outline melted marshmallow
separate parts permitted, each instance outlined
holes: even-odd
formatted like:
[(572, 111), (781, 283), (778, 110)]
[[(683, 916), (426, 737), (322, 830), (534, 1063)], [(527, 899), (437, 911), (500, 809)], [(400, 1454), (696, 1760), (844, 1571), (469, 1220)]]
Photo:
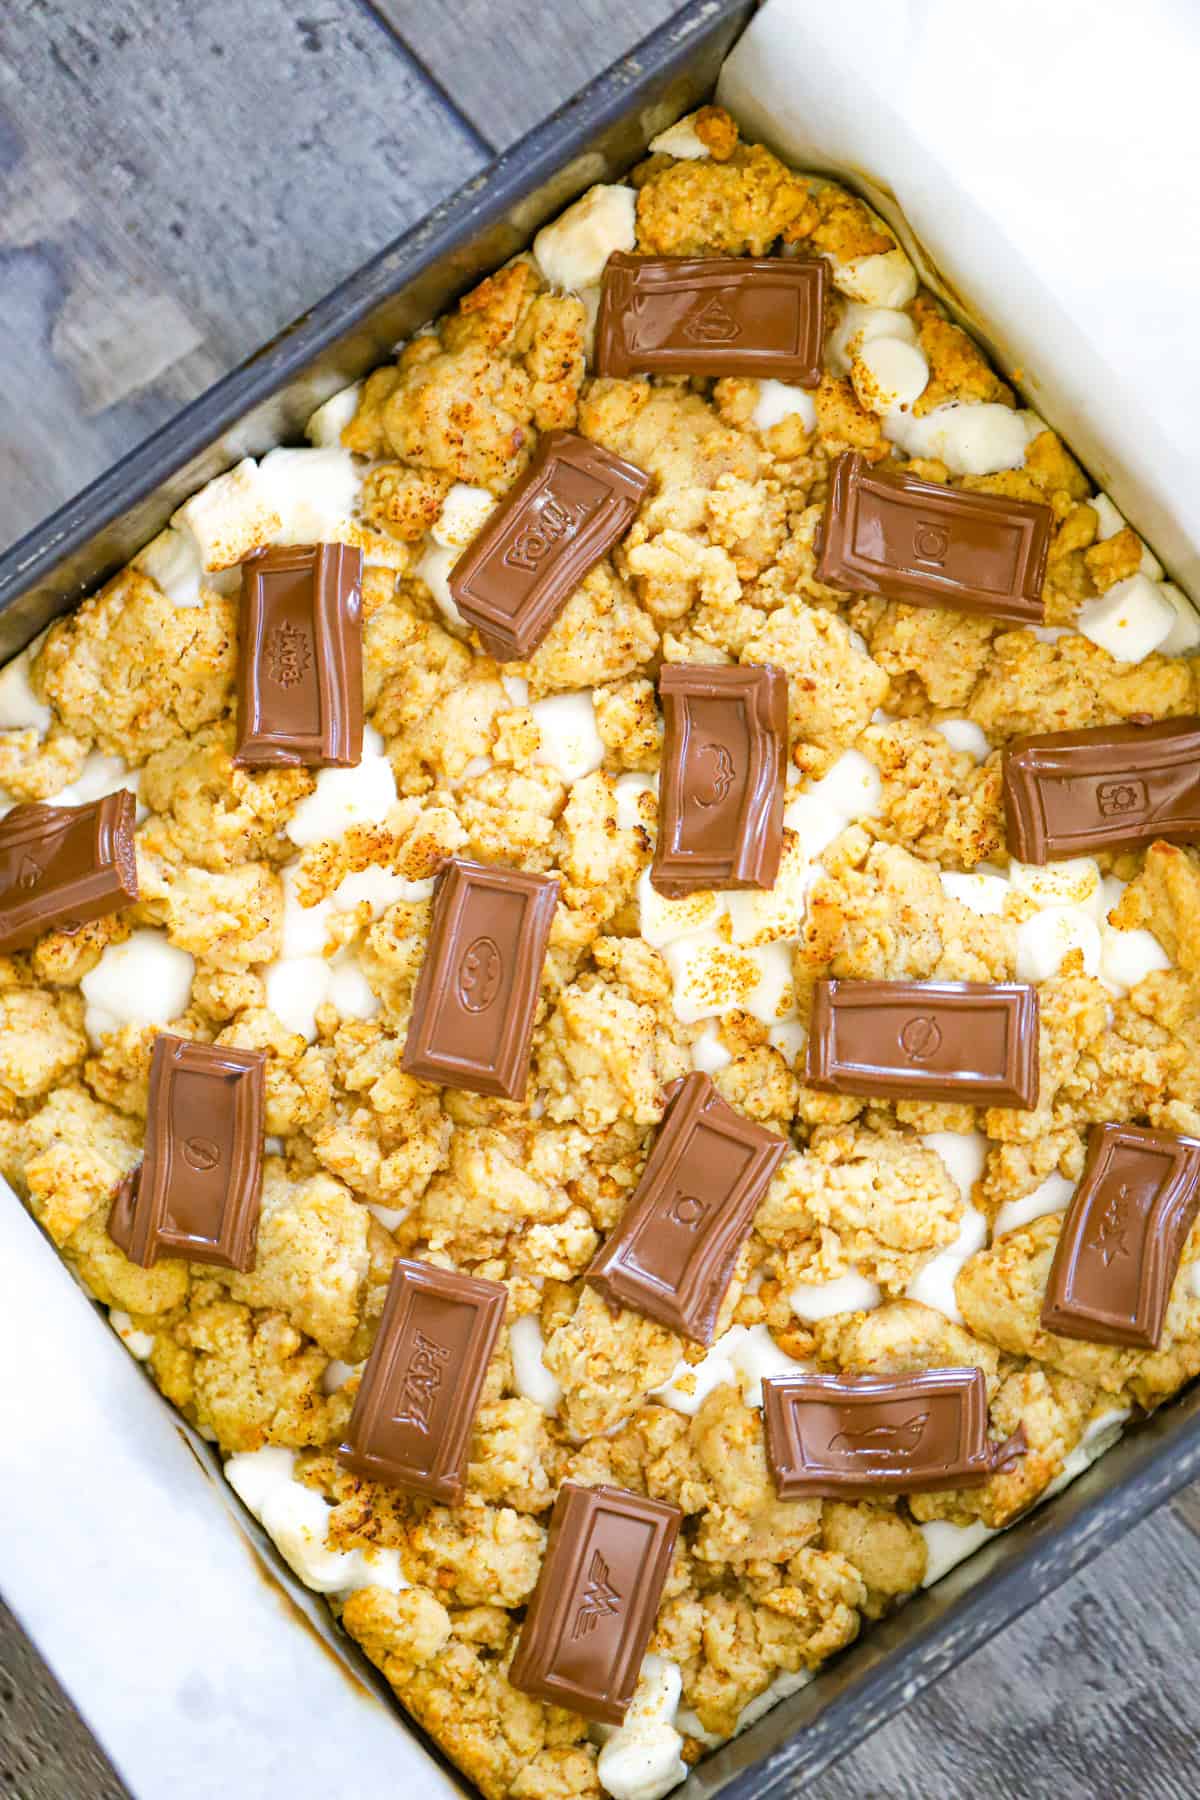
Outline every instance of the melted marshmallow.
[(1075, 1191), (1076, 1184), (1054, 1171), (1031, 1193), (1001, 1206), (993, 1221), (993, 1239), (1021, 1227), (1046, 1214), (1065, 1211)]
[(850, 375), (854, 358), (869, 344), (877, 339), (890, 339), (914, 346), (917, 340), (916, 329), (910, 315), (900, 310), (848, 302), (843, 307), (841, 317), (828, 336), (826, 343), (826, 358), (833, 372), (841, 376)]
[(365, 725), (361, 763), (352, 768), (324, 768), (318, 771), (315, 790), (300, 802), (285, 826), (289, 839), (300, 848), (342, 837), (352, 826), (381, 824), (397, 800), (395, 781), (378, 732)]
[(340, 447), (342, 433), (355, 416), (363, 383), (357, 382), (338, 391), (311, 414), (305, 427), (305, 435), (311, 444), (319, 448)]
[(570, 291), (599, 282), (609, 256), (617, 251), (633, 251), (636, 241), (636, 197), (633, 188), (621, 185), (597, 184), (535, 236), (532, 248), (534, 258), (549, 286)]
[(44, 735), (52, 722), (52, 711), (36, 695), (30, 682), (30, 668), (44, 638), (43, 632), (0, 671), (0, 729), (33, 729)]
[(497, 504), (496, 498), (488, 489), (456, 482), (445, 496), (438, 518), (431, 529), (431, 534), (436, 544), (460, 553), (478, 533)]
[(345, 1594), (367, 1587), (378, 1587), (395, 1594), (408, 1585), (401, 1572), (397, 1549), (359, 1549), (341, 1552), (327, 1547), (328, 1522), (332, 1510), (319, 1493), (294, 1480), (295, 1452), (277, 1447), (269, 1447), (232, 1456), (226, 1461), (224, 1473), (243, 1502), (258, 1519), (286, 1561), (307, 1587), (324, 1594)]
[(1171, 636), (1177, 625), (1176, 609), (1157, 584), (1140, 572), (1114, 584), (1100, 597), (1082, 602), (1075, 621), (1077, 631), (1121, 663), (1139, 664)]
[(825, 1284), (799, 1283), (792, 1288), (787, 1298), (794, 1314), (808, 1323), (849, 1312), (874, 1310), (881, 1304), (882, 1296), (878, 1286), (854, 1270)]
[(534, 760), (552, 768), (565, 785), (569, 785), (601, 767), (606, 749), (597, 729), (592, 690), (585, 690), (560, 694), (535, 702), (530, 709), (539, 731), (539, 745)]
[(85, 1028), (94, 1048), (104, 1036), (129, 1024), (165, 1026), (182, 1015), (189, 1004), (196, 963), (190, 954), (172, 945), (162, 931), (143, 928), (135, 930), (125, 942), (105, 947), (96, 966), (82, 978), (80, 985), (86, 1003)]
[(274, 449), (259, 464), (259, 485), (281, 520), (274, 539), (279, 544), (314, 544), (340, 541), (350, 533), (361, 480), (350, 452), (337, 447), (294, 449)]
[(674, 1724), (682, 1689), (682, 1672), (676, 1663), (654, 1652), (644, 1656), (634, 1697), (619, 1728), (603, 1730), (605, 1740), (595, 1767), (602, 1788), (615, 1800), (658, 1800), (686, 1777), (688, 1770), (680, 1755), (684, 1740)]
[(969, 404), (948, 402), (917, 418), (899, 409), (885, 417), (885, 432), (909, 457), (936, 458), (944, 462), (952, 475), (985, 475), (1023, 466), (1030, 428), (1021, 414), (998, 403)]
[(990, 752), (989, 740), (981, 727), (972, 720), (965, 718), (954, 718), (937, 722), (934, 727), (945, 739), (954, 751), (970, 753), (978, 763), (984, 761)]
[(800, 387), (778, 381), (771, 378), (763, 378), (758, 381), (758, 397), (751, 416), (751, 424), (761, 432), (767, 432), (784, 419), (791, 416), (799, 416), (806, 430), (811, 432), (816, 426), (815, 402), (811, 393)]
[(537, 1314), (526, 1314), (514, 1321), (509, 1333), (509, 1346), (515, 1385), (521, 1396), (534, 1402), (550, 1415), (556, 1411), (562, 1396), (561, 1384), (545, 1364), (543, 1357), (545, 1342)]
[(114, 1330), (130, 1353), (138, 1360), (143, 1361), (147, 1360), (153, 1351), (155, 1339), (153, 1334), (138, 1329), (127, 1312), (116, 1308), (109, 1308), (109, 1320)]

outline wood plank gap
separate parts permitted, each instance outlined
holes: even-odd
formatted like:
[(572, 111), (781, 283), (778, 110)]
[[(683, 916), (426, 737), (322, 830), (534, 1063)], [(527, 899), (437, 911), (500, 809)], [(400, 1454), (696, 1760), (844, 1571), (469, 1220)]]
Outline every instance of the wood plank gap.
[(384, 4), (376, 4), (376, 0), (357, 0), (360, 7), (385, 29), (398, 45), (422, 78), (462, 129), (474, 142), (477, 148), (491, 160), (499, 154), (500, 146), (487, 136), (464, 110), (420, 52), (415, 49), (398, 22), (392, 15), (392, 8), (384, 0)]

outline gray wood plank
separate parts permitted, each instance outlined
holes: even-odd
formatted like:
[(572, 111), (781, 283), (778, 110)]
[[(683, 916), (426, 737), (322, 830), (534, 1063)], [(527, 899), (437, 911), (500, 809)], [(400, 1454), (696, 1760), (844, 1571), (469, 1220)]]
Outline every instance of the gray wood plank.
[(7, 357), (0, 421), (0, 543), (8, 542), (255, 348), (478, 169), (488, 153), (474, 133), (447, 110), (393, 34), (356, 0), (328, 0), (298, 17), (289, 0), (103, 0), (86, 8), (32, 0), (10, 0), (0, 11), (0, 317), (21, 355)]
[(677, 0), (484, 0), (369, 0), (482, 135), (499, 150), (508, 147), (678, 9)]
[(27, 1639), (8, 1608), (0, 1600), (0, 1793), (14, 1800), (127, 1800), (125, 1789), (68, 1699)]

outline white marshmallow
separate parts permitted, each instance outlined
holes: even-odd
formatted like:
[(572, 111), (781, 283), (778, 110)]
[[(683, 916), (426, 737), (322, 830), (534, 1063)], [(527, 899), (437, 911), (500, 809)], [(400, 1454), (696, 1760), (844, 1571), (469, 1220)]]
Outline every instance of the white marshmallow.
[(340, 447), (342, 433), (356, 414), (363, 383), (357, 382), (338, 391), (311, 414), (305, 428), (305, 435), (311, 444), (319, 448)]
[(339, 1391), (364, 1367), (362, 1363), (351, 1365), (339, 1359), (333, 1359), (327, 1364), (321, 1379), (322, 1392), (327, 1396)]
[(965, 1527), (943, 1520), (933, 1520), (920, 1524), (919, 1528), (925, 1539), (927, 1552), (927, 1567), (921, 1586), (928, 1588), (998, 1532), (978, 1519)]
[(331, 1508), (318, 1492), (293, 1480), (294, 1452), (270, 1447), (229, 1457), (224, 1472), (235, 1491), (260, 1522), (288, 1564), (306, 1586), (320, 1593), (349, 1593), (365, 1587), (381, 1587), (394, 1594), (409, 1585), (402, 1575), (397, 1549), (332, 1550), (326, 1543)]
[(732, 1062), (732, 1055), (719, 1040), (716, 1023), (710, 1021), (701, 1035), (691, 1046), (692, 1069), (712, 1075)]
[(1175, 621), (1170, 632), (1158, 647), (1161, 654), (1172, 656), (1180, 656), (1188, 654), (1200, 647), (1200, 615), (1186, 595), (1172, 582), (1160, 582), (1158, 592), (1171, 606), (1175, 614)]
[(313, 844), (340, 838), (353, 826), (382, 824), (397, 799), (395, 781), (380, 735), (371, 726), (365, 726), (362, 759), (355, 768), (323, 768), (318, 772), (315, 790), (300, 802), (285, 827), (290, 840), (302, 849)]
[(545, 1345), (540, 1323), (536, 1314), (526, 1314), (514, 1321), (509, 1333), (509, 1346), (515, 1385), (521, 1396), (534, 1402), (550, 1415), (556, 1412), (562, 1396), (561, 1384), (544, 1363), (543, 1356)]
[(796, 1284), (789, 1293), (789, 1303), (796, 1316), (808, 1322), (812, 1322), (844, 1313), (873, 1310), (881, 1304), (882, 1295), (877, 1285), (854, 1270), (836, 1279), (822, 1284)]
[(155, 1340), (154, 1334), (143, 1331), (135, 1327), (129, 1313), (116, 1308), (109, 1308), (109, 1319), (113, 1328), (125, 1346), (136, 1359), (142, 1361), (147, 1360), (153, 1351)]
[(926, 1148), (937, 1154), (958, 1187), (963, 1201), (969, 1204), (974, 1186), (982, 1174), (988, 1151), (988, 1140), (984, 1134), (976, 1131), (967, 1132), (936, 1131), (921, 1134), (921, 1141)]
[(697, 160), (710, 156), (709, 150), (697, 134), (694, 121), (697, 115), (693, 113), (685, 116), (652, 138), (649, 145), (650, 153), (668, 155), (678, 160)]
[(1010, 885), (1003, 875), (976, 870), (968, 873), (940, 871), (940, 881), (944, 892), (980, 916), (1003, 914)]
[(979, 762), (984, 761), (990, 752), (989, 740), (981, 727), (967, 717), (938, 721), (934, 727), (945, 739), (953, 750), (970, 754)]
[(317, 1035), (316, 1013), (322, 1005), (330, 1003), (343, 1018), (370, 1019), (378, 1014), (380, 1003), (353, 957), (344, 952), (330, 960), (316, 954), (282, 959), (269, 965), (265, 972), (266, 998), (268, 1007), (290, 1031), (296, 1032), (312, 1043)]
[(193, 534), (204, 571), (224, 570), (244, 560), (253, 550), (274, 543), (282, 525), (281, 516), (269, 498), (253, 458), (246, 458), (232, 469), (214, 479), (176, 511), (170, 522), (178, 530)]
[[(54, 793), (51, 797), (54, 804), (63, 806), (87, 804), (123, 788), (138, 796), (140, 787), (140, 771), (131, 771), (122, 758), (93, 751), (86, 758), (82, 769), (74, 782)], [(145, 815), (146, 808), (139, 808), (139, 818)]]
[(1103, 596), (1083, 602), (1075, 621), (1078, 632), (1122, 663), (1138, 664), (1163, 644), (1179, 623), (1176, 608), (1153, 581), (1139, 573), (1115, 584)]
[[(919, 1269), (906, 1290), (906, 1297), (924, 1304), (940, 1312), (952, 1322), (962, 1323), (962, 1315), (956, 1299), (955, 1284), (959, 1273), (968, 1257), (984, 1247), (988, 1239), (987, 1221), (983, 1214), (966, 1201), (957, 1239)], [(952, 1134), (936, 1134), (940, 1137)]]
[(1100, 975), (1108, 986), (1123, 993), (1134, 987), (1151, 972), (1171, 967), (1170, 958), (1152, 932), (1143, 928), (1124, 930), (1105, 925), (1101, 929), (1101, 948)]
[(890, 414), (893, 410), (910, 408), (925, 390), (929, 379), (929, 366), (923, 354), (917, 347), (898, 338), (885, 336), (876, 338), (860, 347), (852, 363), (851, 378), (857, 398), (863, 407), (880, 415)]
[(1043, 865), (1026, 864), (1012, 858), (1009, 867), (1009, 879), (1014, 892), (1031, 900), (1039, 909), (1069, 907), (1081, 908), (1099, 923), (1104, 918), (1107, 907), (1099, 866), (1093, 858), (1079, 857), (1049, 862)]
[(596, 1772), (602, 1788), (615, 1800), (659, 1800), (687, 1776), (688, 1770), (680, 1755), (684, 1740), (673, 1724), (681, 1696), (682, 1674), (678, 1664), (652, 1652), (644, 1657), (635, 1694), (621, 1725), (609, 1733), (597, 1759)]
[(98, 1047), (102, 1037), (128, 1024), (164, 1026), (183, 1015), (189, 1003), (195, 968), (193, 956), (171, 944), (164, 932), (141, 927), (123, 942), (105, 947), (96, 965), (79, 983), (85, 999), (85, 1028), (93, 1047)]
[(1075, 1184), (1056, 1172), (1052, 1172), (1035, 1190), (1017, 1200), (1007, 1202), (999, 1208), (993, 1222), (993, 1239), (1023, 1226), (1044, 1215), (1064, 1211), (1075, 1191)]
[(917, 335), (912, 318), (904, 311), (849, 302), (843, 306), (841, 317), (826, 339), (826, 358), (833, 372), (839, 375), (850, 375), (854, 358), (874, 340), (884, 337), (915, 346)]
[(380, 1001), (371, 988), (361, 968), (352, 957), (344, 954), (329, 962), (329, 979), (328, 998), (341, 1017), (364, 1020), (375, 1017), (380, 1009)]
[(807, 1042), (807, 1028), (798, 1020), (786, 1020), (769, 1027), (768, 1038), (772, 1046), (783, 1055), (789, 1066), (795, 1066)]
[(388, 1208), (376, 1203), (368, 1203), (368, 1209), (385, 1230), (393, 1233), (406, 1218), (411, 1210), (411, 1207), (393, 1208)]
[(272, 450), (259, 465), (259, 485), (281, 520), (274, 540), (282, 545), (340, 542), (349, 535), (361, 483), (351, 452), (335, 447)]
[(432, 598), (448, 623), (466, 630), (466, 624), (449, 589), (449, 576), (461, 553), (458, 549), (439, 545), (430, 538), (421, 556), (413, 566), (413, 575), (425, 583)]
[(733, 945), (713, 931), (705, 931), (668, 943), (662, 951), (674, 982), (673, 1007), (679, 1022), (691, 1024), (737, 1009), (749, 1012), (770, 1027), (793, 1010), (794, 998), (790, 947), (774, 943), (755, 949)]
[(771, 889), (731, 890), (725, 897), (734, 942), (741, 945), (759, 945), (795, 938), (799, 935), (807, 908), (807, 896), (821, 865), (810, 862), (806, 856), (798, 833), (785, 829), (779, 870)]
[(844, 752), (824, 776), (807, 791), (811, 797), (818, 797), (850, 822), (877, 815), (882, 799), (882, 780), (877, 766), (861, 752), (852, 749)]
[[(1096, 512), (1099, 518), (1098, 541), (1106, 541), (1125, 528), (1127, 522), (1107, 493), (1099, 493), (1088, 502)], [(1163, 574), (1162, 565), (1140, 538), (1141, 551), (1140, 572), (1153, 580), (1158, 580)]]
[(939, 458), (954, 475), (983, 475), (1023, 466), (1028, 441), (1025, 423), (1017, 412), (998, 403), (967, 404), (949, 401), (919, 418), (898, 410), (887, 415), (884, 427), (887, 436), (910, 457)]
[(898, 309), (907, 306), (916, 295), (918, 282), (915, 269), (903, 250), (897, 247), (891, 251), (869, 255), (844, 262), (829, 257), (833, 284), (839, 291), (852, 299), (875, 307)]
[(600, 767), (604, 759), (605, 747), (596, 725), (593, 694), (590, 688), (574, 692), (555, 695), (534, 703), (530, 709), (539, 731), (540, 740), (534, 761), (550, 766), (567, 786)]
[(795, 415), (800, 416), (807, 431), (811, 432), (816, 426), (816, 409), (812, 394), (802, 388), (765, 377), (758, 382), (758, 396), (750, 421), (756, 429), (765, 433), (784, 418)]
[(476, 536), (497, 504), (496, 497), (484, 488), (455, 482), (445, 497), (438, 518), (431, 529), (431, 534), (438, 545), (461, 552)]
[(1099, 972), (1101, 951), (1100, 928), (1089, 914), (1076, 907), (1050, 907), (1018, 925), (1016, 937), (1016, 972), (1018, 980), (1040, 983), (1057, 974), (1069, 951), (1082, 950), (1084, 971), (1093, 975)]
[(134, 566), (157, 586), (176, 607), (197, 607), (203, 603), (201, 589), (204, 566), (200, 545), (193, 531), (167, 526), (134, 559)]
[(618, 776), (615, 783), (618, 829), (630, 830), (643, 824), (639, 797), (643, 792), (657, 793), (656, 782), (652, 776), (638, 772), (626, 772)]
[(1065, 1458), (1062, 1470), (1046, 1487), (1039, 1499), (1044, 1500), (1061, 1491), (1111, 1448), (1121, 1436), (1124, 1425), (1131, 1415), (1131, 1408), (1110, 1407), (1089, 1421), (1080, 1440)]
[(746, 1334), (746, 1327), (733, 1326), (710, 1346), (699, 1363), (692, 1364), (681, 1359), (666, 1382), (651, 1391), (651, 1395), (679, 1413), (693, 1417), (708, 1394), (721, 1385), (733, 1385), (736, 1381), (732, 1354)]
[(765, 1376), (791, 1375), (812, 1370), (809, 1363), (789, 1356), (775, 1341), (766, 1325), (760, 1323), (745, 1329), (745, 1334), (734, 1347), (731, 1361), (742, 1391), (743, 1402), (749, 1407), (757, 1409), (763, 1406), (762, 1380)]
[(599, 282), (609, 256), (615, 251), (633, 251), (636, 243), (636, 197), (632, 187), (597, 184), (536, 235), (532, 253), (546, 281), (554, 288), (572, 290)]

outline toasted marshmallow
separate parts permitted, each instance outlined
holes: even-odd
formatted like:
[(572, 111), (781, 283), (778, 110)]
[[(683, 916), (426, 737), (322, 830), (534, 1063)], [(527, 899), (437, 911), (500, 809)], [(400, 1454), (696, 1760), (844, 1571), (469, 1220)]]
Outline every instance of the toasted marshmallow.
[(275, 541), (281, 544), (311, 544), (344, 541), (352, 531), (352, 520), (361, 482), (351, 452), (337, 447), (299, 449), (276, 449), (264, 457), (259, 467), (260, 487), (281, 518)]
[(315, 789), (300, 802), (285, 826), (287, 836), (301, 850), (317, 843), (342, 837), (352, 826), (382, 824), (397, 797), (394, 777), (379, 734), (372, 726), (364, 726), (362, 760), (351, 768), (330, 767), (318, 770)]
[(679, 1665), (655, 1653), (648, 1653), (643, 1660), (637, 1690), (621, 1725), (607, 1733), (597, 1760), (596, 1773), (602, 1788), (614, 1800), (659, 1800), (689, 1774), (681, 1755), (683, 1736), (673, 1727), (683, 1683)]
[(526, 1314), (514, 1321), (509, 1334), (509, 1348), (515, 1386), (522, 1397), (531, 1400), (550, 1415), (556, 1411), (562, 1395), (561, 1384), (544, 1363), (543, 1352), (545, 1345), (540, 1323), (536, 1314)]
[(897, 247), (890, 251), (870, 255), (843, 262), (830, 258), (832, 282), (838, 290), (852, 299), (876, 307), (898, 310), (908, 305), (916, 295), (918, 283), (915, 269), (903, 250)]
[(107, 945), (96, 964), (79, 982), (85, 1002), (85, 1029), (92, 1045), (97, 1048), (103, 1036), (128, 1024), (165, 1026), (181, 1016), (189, 1004), (196, 963), (190, 954), (171, 944), (163, 931), (140, 927), (121, 943)]
[(1010, 863), (1009, 878), (1014, 893), (1025, 897), (1041, 910), (1046, 908), (1078, 907), (1083, 909), (1099, 923), (1112, 903), (1107, 901), (1098, 864), (1091, 857), (1077, 857), (1050, 862), (1043, 865), (1021, 863), (1014, 858)]
[(1138, 573), (1117, 583), (1102, 596), (1083, 602), (1075, 619), (1078, 631), (1118, 661), (1128, 664), (1138, 664), (1163, 644), (1178, 626), (1177, 610), (1158, 585), (1143, 574)]
[(918, 418), (898, 409), (885, 416), (884, 431), (908, 456), (940, 459), (954, 475), (983, 475), (1023, 466), (1028, 440), (1026, 421), (1017, 412), (998, 403), (967, 404), (949, 401)]
[(243, 561), (248, 555), (277, 541), (283, 522), (260, 477), (260, 471), (253, 458), (248, 458), (210, 482), (173, 514), (170, 523), (180, 532), (190, 532), (196, 542), (204, 572), (223, 570)]
[(851, 374), (853, 361), (868, 344), (879, 338), (891, 339), (911, 345), (916, 345), (917, 335), (915, 326), (909, 314), (896, 309), (848, 302), (843, 306), (841, 317), (826, 339), (826, 359), (833, 372), (842, 376)]
[(554, 288), (571, 291), (599, 282), (609, 256), (618, 251), (633, 251), (636, 243), (636, 195), (629, 186), (597, 184), (535, 236), (532, 254), (546, 281)]
[(200, 545), (193, 532), (169, 526), (147, 544), (134, 560), (134, 566), (157, 586), (176, 607), (197, 607), (203, 603), (201, 587), (204, 570)]
[(1017, 927), (1016, 973), (1019, 980), (1040, 983), (1057, 974), (1068, 953), (1077, 949), (1082, 952), (1084, 972), (1094, 975), (1100, 970), (1101, 934), (1094, 918), (1078, 907), (1052, 907), (1039, 912)]
[(697, 115), (693, 113), (686, 116), (652, 138), (649, 145), (650, 153), (668, 155), (678, 160), (699, 160), (709, 156), (711, 152), (696, 133), (695, 120)]
[(557, 694), (532, 704), (531, 710), (539, 731), (539, 746), (534, 758), (536, 762), (550, 766), (567, 786), (601, 767), (606, 752), (596, 724), (592, 689), (585, 689), (574, 692)]
[(726, 900), (733, 941), (739, 945), (756, 946), (795, 938), (799, 935), (807, 907), (807, 893), (821, 867), (806, 856), (798, 833), (785, 829), (780, 865), (775, 881), (770, 889), (735, 890), (728, 893)]
[(924, 391), (929, 379), (929, 367), (924, 355), (917, 347), (898, 338), (884, 336), (875, 338), (858, 349), (852, 362), (851, 377), (857, 398), (863, 407), (882, 416), (910, 408)]
[(1099, 973), (1107, 985), (1119, 993), (1125, 993), (1154, 971), (1168, 969), (1171, 965), (1170, 958), (1154, 934), (1145, 928), (1122, 930), (1106, 924), (1101, 929), (1101, 953)]
[(0, 671), (0, 729), (33, 729), (43, 736), (52, 722), (52, 711), (36, 695), (30, 681), (31, 664), (46, 634), (42, 633)]
[(940, 881), (944, 892), (980, 916), (998, 915), (1004, 912), (1010, 885), (1004, 876), (982, 871), (963, 873), (940, 871)]
[(667, 898), (656, 890), (651, 881), (651, 869), (643, 869), (638, 884), (639, 929), (642, 939), (656, 948), (662, 948), (677, 940), (715, 929), (725, 909), (725, 897), (712, 890), (702, 890), (677, 898)]
[(450, 624), (466, 630), (466, 624), (449, 589), (449, 576), (461, 554), (459, 549), (438, 544), (431, 538), (413, 569), (413, 574), (425, 583), (436, 605)]
[(813, 396), (803, 388), (765, 377), (758, 382), (758, 396), (750, 421), (756, 429), (762, 432), (768, 431), (786, 417), (799, 414), (807, 431), (811, 432), (816, 426), (816, 411)]
[(305, 436), (313, 446), (320, 448), (340, 447), (342, 432), (351, 422), (357, 410), (363, 383), (357, 382), (338, 391), (311, 414), (305, 428)]
[(438, 545), (461, 552), (476, 536), (497, 504), (496, 497), (487, 489), (462, 483), (455, 483), (445, 496), (438, 518), (431, 529), (431, 534)]

